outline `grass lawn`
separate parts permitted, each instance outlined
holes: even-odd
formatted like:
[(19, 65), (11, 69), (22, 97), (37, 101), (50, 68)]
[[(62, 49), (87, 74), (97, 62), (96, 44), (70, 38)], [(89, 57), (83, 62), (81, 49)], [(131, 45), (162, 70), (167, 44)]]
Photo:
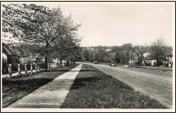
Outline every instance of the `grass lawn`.
[[(162, 69), (164, 70), (160, 69), (147, 68), (139, 67), (128, 67), (127, 69), (131, 70), (135, 70), (140, 72), (144, 72), (154, 74), (168, 76), (173, 76), (173, 74), (172, 70), (168, 70)], [(118, 67), (121, 68), (126, 68), (124, 67)]]
[[(135, 70), (133, 69), (137, 70), (135, 71), (145, 72), (153, 74), (155, 74), (167, 76), (173, 76), (173, 72), (172, 68), (167, 67), (165, 68), (157, 67), (147, 66), (149, 67), (145, 66), (146, 67), (142, 66), (131, 66), (125, 69)], [(123, 64), (117, 64), (117, 67), (120, 68), (125, 68)], [(109, 63), (105, 63), (99, 62), (99, 64), (108, 65), (109, 65)]]
[(136, 92), (134, 89), (120, 81), (102, 72), (90, 65), (86, 65), (84, 64), (80, 72), (75, 80), (67, 97), (65, 101), (62, 105), (61, 108), (167, 108), (164, 106), (156, 100), (149, 97), (139, 92)]
[(40, 87), (46, 84), (55, 78), (70, 70), (78, 65), (79, 64), (74, 64), (76, 65), (68, 66), (61, 68), (53, 69), (47, 72), (45, 72), (35, 73), (35, 74), (31, 76), (19, 77), (14, 77), (10, 80), (6, 78), (3, 78), (2, 81), (2, 106), (3, 108), (7, 107), (13, 103), (27, 95)]

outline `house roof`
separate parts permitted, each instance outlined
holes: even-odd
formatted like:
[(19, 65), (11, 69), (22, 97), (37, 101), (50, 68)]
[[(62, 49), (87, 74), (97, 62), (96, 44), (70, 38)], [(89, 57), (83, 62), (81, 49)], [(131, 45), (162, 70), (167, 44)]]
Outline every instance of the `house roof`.
[(111, 49), (107, 49), (104, 51), (108, 52), (112, 50)]
[(145, 57), (149, 57), (147, 56), (152, 55), (148, 52), (147, 52), (142, 55)]
[(20, 52), (17, 48), (12, 48), (15, 53), (17, 56), (28, 57), (30, 53), (28, 51), (24, 51)]
[(2, 44), (3, 48), (2, 50), (4, 54), (13, 56), (17, 56), (17, 55), (9, 46), (4, 43), (3, 42), (3, 46)]
[(13, 51), (18, 55), (16, 56), (21, 56), (21, 52), (18, 50), (13, 48)]

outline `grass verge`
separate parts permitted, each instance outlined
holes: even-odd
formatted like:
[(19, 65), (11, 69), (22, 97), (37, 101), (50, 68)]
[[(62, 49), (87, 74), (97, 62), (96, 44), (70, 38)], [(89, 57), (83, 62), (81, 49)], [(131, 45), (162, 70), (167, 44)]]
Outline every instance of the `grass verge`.
[(164, 106), (156, 100), (149, 97), (137, 91), (137, 93), (134, 89), (120, 81), (96, 69), (92, 66), (84, 64), (79, 74), (75, 80), (65, 101), (61, 106), (61, 108), (167, 108)]
[(75, 64), (75, 65), (63, 67), (64, 68), (51, 69), (50, 71), (46, 72), (35, 73), (35, 74), (31, 76), (19, 77), (18, 76), (14, 77), (11, 79), (3, 78), (2, 81), (2, 106), (3, 108), (7, 107), (13, 103), (27, 95), (35, 90), (51, 81), (55, 78), (70, 70), (75, 67), (79, 65), (77, 64)]

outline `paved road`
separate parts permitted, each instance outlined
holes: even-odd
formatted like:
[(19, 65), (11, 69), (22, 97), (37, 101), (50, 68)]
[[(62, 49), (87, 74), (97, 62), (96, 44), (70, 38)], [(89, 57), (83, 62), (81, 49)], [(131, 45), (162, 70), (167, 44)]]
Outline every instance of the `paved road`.
[(139, 91), (145, 94), (151, 96), (149, 97), (154, 98), (161, 102), (162, 104), (167, 106), (171, 108), (172, 106), (172, 92), (173, 79), (171, 75), (173, 73), (166, 73), (161, 75), (157, 74), (150, 73), (144, 72), (138, 70), (138, 71), (134, 69), (134, 70), (129, 69), (124, 67), (125, 68), (117, 67), (111, 67), (106, 65), (94, 64), (90, 64), (92, 65), (103, 72), (116, 78), (119, 80), (120, 80), (134, 88), (134, 89)]

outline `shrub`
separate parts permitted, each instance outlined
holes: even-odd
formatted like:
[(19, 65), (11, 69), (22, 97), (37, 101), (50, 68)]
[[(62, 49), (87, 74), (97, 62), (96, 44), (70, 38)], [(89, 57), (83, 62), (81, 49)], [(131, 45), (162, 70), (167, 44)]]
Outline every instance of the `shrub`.
[(161, 61), (159, 58), (157, 65), (163, 65), (162, 59)]
[(12, 66), (12, 71), (18, 71), (18, 63), (13, 63)]
[(146, 66), (151, 66), (151, 63), (150, 62), (146, 62), (145, 65)]

